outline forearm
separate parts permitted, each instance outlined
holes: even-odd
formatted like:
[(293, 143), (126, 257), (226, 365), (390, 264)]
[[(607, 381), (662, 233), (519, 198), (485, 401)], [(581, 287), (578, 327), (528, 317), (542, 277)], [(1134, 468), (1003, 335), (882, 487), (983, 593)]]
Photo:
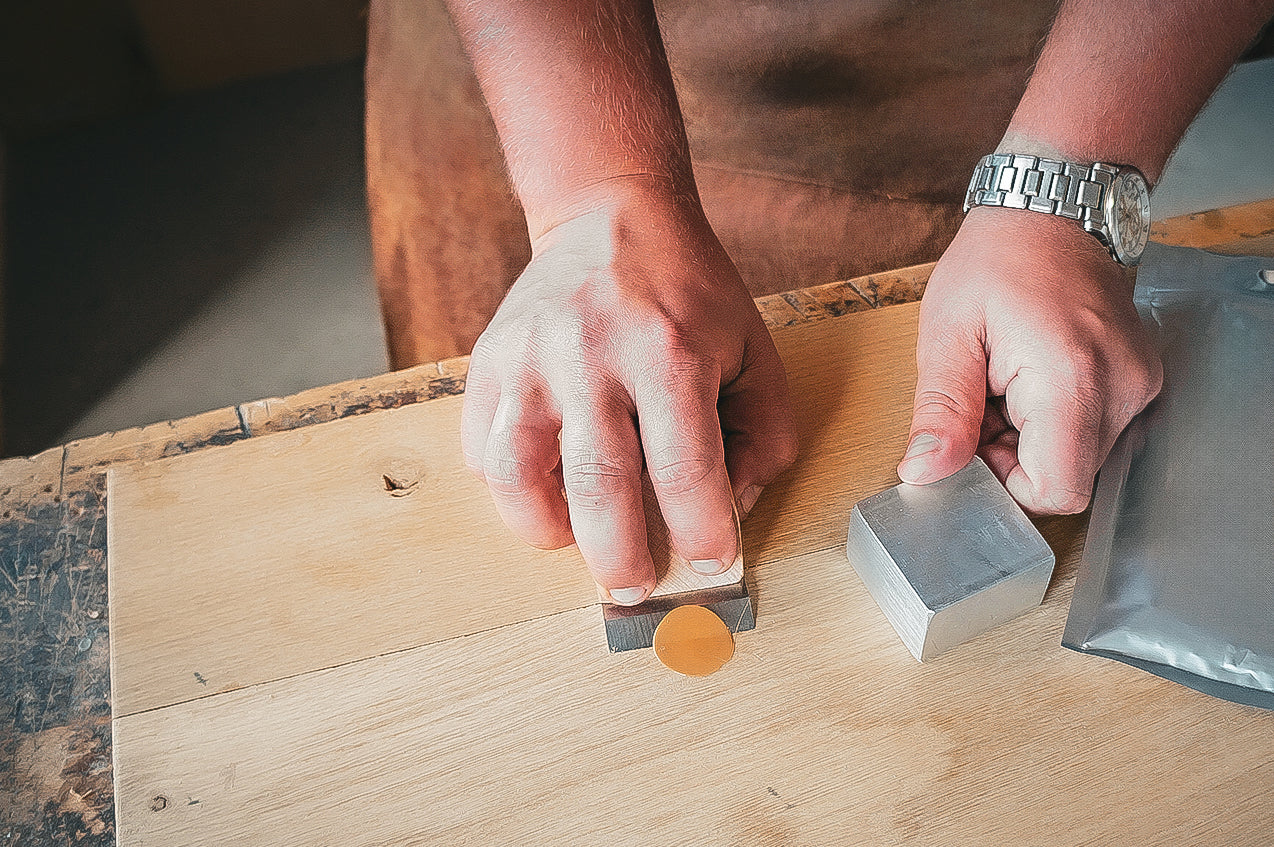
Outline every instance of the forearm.
[(1134, 165), (1153, 183), (1157, 178), (1184, 131), (1247, 44), (1274, 12), (1272, 0), (1065, 0), (1060, 9), (1031, 80), (998, 150), (1007, 152)]
[[(927, 484), (963, 468), (977, 449), (1023, 507), (1039, 513), (1078, 512), (1088, 503), (1094, 477), (1121, 430), (1159, 392), (1163, 372), (1132, 301), (1128, 276), (1097, 242), (1068, 219), (981, 206), (973, 210), (932, 272), (922, 304), (917, 358), (919, 371), (909, 447), (898, 473), (906, 482)], [(1153, 182), (1196, 113), (1274, 8), (1274, 0), (1065, 0), (999, 152), (1135, 166)], [(1004, 398), (1002, 408), (986, 405), (991, 396)]]
[(628, 177), (644, 177), (680, 196), (695, 197), (686, 137), (652, 4), (647, 0), (537, 0), (448, 0), (449, 9), (471, 58), (501, 139), (514, 185), (523, 204), (533, 239), (591, 203), (605, 186)]

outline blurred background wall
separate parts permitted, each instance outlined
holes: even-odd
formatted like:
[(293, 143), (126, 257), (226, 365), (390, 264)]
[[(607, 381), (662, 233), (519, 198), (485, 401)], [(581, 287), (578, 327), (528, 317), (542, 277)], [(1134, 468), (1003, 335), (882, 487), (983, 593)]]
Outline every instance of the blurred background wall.
[(361, 0), (226, 0), (41, 0), (37, 2), (8, 2), (0, 6), (0, 125), (9, 136), (28, 137), (72, 124), (117, 115), (146, 106), (163, 96), (215, 87), (225, 83), (353, 59), (365, 50), (365, 3)]
[[(4, 352), (0, 365), (0, 454), (29, 454), (73, 436), (190, 413), (261, 394), (298, 390), (322, 379), (364, 375), (384, 369), (367, 245), (362, 156), (362, 59), (366, 45), (366, 3), (358, 0), (29, 0), (0, 4), (0, 285)], [(357, 325), (345, 333), (362, 341), (331, 336), (345, 314)], [(148, 369), (154, 380), (127, 388), (130, 378)], [(273, 330), (272, 347), (246, 349)], [(299, 363), (317, 363), (319, 378)], [(322, 366), (343, 351), (346, 359)]]

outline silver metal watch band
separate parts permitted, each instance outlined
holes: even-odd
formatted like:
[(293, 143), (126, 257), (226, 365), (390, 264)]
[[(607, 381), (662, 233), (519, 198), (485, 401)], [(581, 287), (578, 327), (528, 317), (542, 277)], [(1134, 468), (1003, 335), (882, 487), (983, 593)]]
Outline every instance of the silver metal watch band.
[(966, 194), (964, 211), (979, 205), (1031, 210), (1079, 221), (1085, 230), (1098, 236), (1105, 244), (1107, 237), (1104, 202), (1119, 169), (1101, 162), (1088, 166), (1018, 154), (995, 153), (984, 157), (975, 169)]

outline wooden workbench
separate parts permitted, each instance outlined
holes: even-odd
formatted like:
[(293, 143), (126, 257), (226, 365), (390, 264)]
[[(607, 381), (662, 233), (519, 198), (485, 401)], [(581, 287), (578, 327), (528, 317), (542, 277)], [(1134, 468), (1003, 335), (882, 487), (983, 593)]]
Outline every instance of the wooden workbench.
[[(314, 389), (288, 398), (257, 401), (192, 417), (78, 441), (31, 457), (0, 462), (0, 685), (0, 838), (6, 845), (115, 844), (109, 665), (110, 612), (106, 603), (105, 468), (183, 454), (273, 433), (461, 394), (467, 361), (457, 359), (372, 378)], [(758, 302), (770, 326), (796, 332), (840, 316), (918, 299), (932, 265), (924, 265), (769, 297)], [(1170, 220), (1155, 227), (1154, 238), (1165, 243), (1222, 248), (1234, 252), (1274, 253), (1274, 200)], [(816, 837), (802, 834), (800, 812), (783, 817), (796, 804), (776, 785), (742, 806), (749, 816), (734, 836), (719, 835), (719, 841), (792, 843), (830, 839), (835, 826)], [(1051, 596), (1051, 614), (1063, 616), (1083, 532), (1083, 517), (1052, 520), (1045, 530), (1063, 562)], [(1266, 839), (1274, 807), (1251, 796), (1251, 784), (1224, 799), (1242, 801), (1223, 812), (1228, 843)], [(902, 802), (907, 787), (899, 782), (894, 821), (873, 821), (873, 829), (924, 838), (923, 810)], [(1124, 702), (1111, 690), (1101, 709), (1137, 709), (1148, 724), (1162, 723), (1165, 730), (1185, 731), (1151, 702)], [(1111, 797), (1109, 813), (1148, 821), (1146, 797)], [(1154, 802), (1187, 802), (1191, 774), (1166, 775), (1178, 781)], [(1222, 724), (1232, 723), (1238, 707), (1206, 700), (1201, 713)], [(1141, 674), (1134, 690), (1182, 697), (1172, 685)], [(952, 727), (915, 725), (930, 746)], [(1260, 773), (1267, 790), (1274, 784), (1267, 760), (1247, 774)], [(883, 756), (889, 753), (876, 737), (865, 733), (860, 740)], [(1025, 841), (1071, 841), (1062, 833), (1044, 832)], [(1110, 762), (1122, 775), (1136, 771), (1136, 763)], [(1038, 794), (1033, 788), (1007, 804), (1012, 808)], [(1172, 749), (1192, 743), (1187, 737), (1162, 740)], [(1050, 717), (1054, 734), (1065, 730), (1061, 715)], [(1209, 785), (1223, 782), (1225, 762), (1219, 762), (1221, 776), (1208, 774)], [(885, 785), (878, 777), (864, 784), (864, 793)], [(950, 768), (958, 768), (959, 751), (947, 750)], [(1006, 772), (1026, 765), (1014, 759), (1002, 763)], [(871, 805), (875, 813), (886, 807), (878, 795)], [(1053, 762), (1050, 767), (1067, 770), (1066, 762)], [(933, 807), (934, 814), (956, 812)]]

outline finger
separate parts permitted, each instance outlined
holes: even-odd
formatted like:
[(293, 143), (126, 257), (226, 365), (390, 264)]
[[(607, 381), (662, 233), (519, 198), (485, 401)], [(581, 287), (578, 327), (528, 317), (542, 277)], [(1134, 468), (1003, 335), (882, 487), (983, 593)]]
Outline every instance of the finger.
[(562, 495), (558, 433), (560, 426), (555, 416), (548, 411), (535, 395), (520, 397), (507, 392), (502, 398), (491, 421), (482, 464), (483, 474), (498, 513), (511, 531), (528, 544), (543, 549), (555, 549), (572, 544), (573, 537), (566, 503)]
[(657, 371), (637, 384), (636, 397), (639, 426), (649, 474), (673, 549), (697, 571), (710, 576), (730, 568), (738, 555), (733, 496), (725, 464), (723, 441), (717, 411), (718, 374), (711, 365), (678, 368), (676, 374)]
[(1010, 424), (1005, 410), (1003, 397), (988, 397), (986, 403), (979, 448), (977, 452), (1002, 484), (1017, 465), (1018, 432)]
[(1114, 390), (1114, 396), (1118, 399), (1108, 404), (1105, 413), (1105, 422), (1101, 430), (1098, 463), (1102, 464), (1119, 437), (1135, 417), (1145, 410), (1158, 394), (1162, 386), (1162, 366), (1155, 356), (1144, 370), (1137, 375), (1141, 378), (1131, 378)]
[(1096, 394), (1075, 389), (1060, 389), (1055, 382), (1034, 374), (1022, 374), (1011, 380), (1005, 392), (1009, 413), (1019, 432), (1017, 451), (1018, 466), (1010, 472), (1005, 483), (1011, 495), (1028, 511), (1043, 514), (1067, 514), (1082, 511), (1088, 504), (1094, 479), (1102, 456), (1102, 401)]
[(655, 572), (648, 548), (640, 479), (642, 460), (635, 426), (628, 408), (615, 395), (602, 395), (594, 399), (578, 392), (563, 411), (562, 432), (562, 470), (571, 524), (578, 547), (595, 581), (618, 603), (629, 606), (645, 599), (655, 587)]
[(494, 364), (480, 339), (473, 352), (466, 380), (460, 427), (462, 454), (467, 468), (480, 479), (484, 477), (484, 464), (488, 436), (500, 399), (500, 392)]
[(922, 331), (917, 350), (918, 376), (908, 448), (898, 469), (899, 478), (908, 483), (923, 484), (943, 479), (967, 465), (977, 449), (987, 391), (987, 359), (982, 343), (970, 333), (947, 330), (945, 335), (931, 329)]
[(744, 367), (738, 377), (722, 389), (718, 406), (728, 473), (741, 518), (752, 509), (762, 490), (795, 461), (798, 451), (796, 428), (783, 366), (767, 331), (763, 337), (749, 344)]

